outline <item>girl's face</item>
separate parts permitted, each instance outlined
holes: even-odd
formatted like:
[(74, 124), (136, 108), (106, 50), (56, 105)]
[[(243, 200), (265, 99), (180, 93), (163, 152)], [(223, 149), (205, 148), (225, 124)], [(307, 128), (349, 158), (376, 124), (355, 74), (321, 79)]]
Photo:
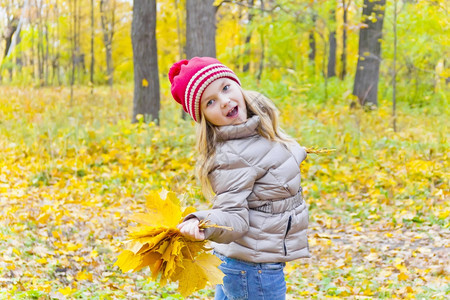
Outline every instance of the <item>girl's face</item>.
[(207, 121), (217, 126), (231, 125), (235, 125), (243, 123), (247, 120), (247, 111), (244, 97), (238, 84), (233, 80), (226, 78), (222, 78), (212, 82), (205, 90), (201, 98), (201, 110)]

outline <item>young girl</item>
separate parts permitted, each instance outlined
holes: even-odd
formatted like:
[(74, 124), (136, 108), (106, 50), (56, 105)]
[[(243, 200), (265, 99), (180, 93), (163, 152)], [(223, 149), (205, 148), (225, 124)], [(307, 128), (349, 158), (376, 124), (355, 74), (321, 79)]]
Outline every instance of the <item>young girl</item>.
[[(213, 191), (212, 209), (189, 214), (178, 227), (183, 235), (195, 240), (210, 240), (216, 254), (223, 262), (220, 268), (224, 272), (223, 284), (216, 287), (215, 299), (285, 299), (286, 285), (283, 271), (285, 262), (309, 256), (307, 236), (308, 211), (302, 196), (301, 179), (299, 166), (306, 156), (305, 149), (280, 131), (277, 121), (277, 110), (270, 100), (258, 93), (243, 90), (237, 77), (232, 71), (217, 60), (209, 57), (195, 57), (190, 60), (183, 60), (174, 64), (169, 72), (172, 96), (199, 125), (197, 133), (198, 173), (202, 187)], [(198, 225), (201, 220), (207, 220), (211, 223), (232, 228), (233, 230), (214, 228), (200, 230)]]

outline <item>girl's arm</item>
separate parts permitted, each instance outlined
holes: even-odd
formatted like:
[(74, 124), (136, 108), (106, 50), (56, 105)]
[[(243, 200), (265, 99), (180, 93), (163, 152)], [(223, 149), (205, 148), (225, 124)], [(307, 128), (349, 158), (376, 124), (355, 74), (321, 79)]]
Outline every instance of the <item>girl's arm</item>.
[(193, 218), (200, 220), (207, 220), (209, 223), (232, 228), (232, 230), (217, 228), (206, 228), (204, 231), (205, 238), (219, 243), (229, 243), (243, 236), (249, 230), (249, 211), (247, 198), (252, 191), (254, 183), (257, 177), (256, 169), (240, 156), (231, 152), (217, 154), (218, 158), (212, 171), (208, 177), (212, 188), (216, 195), (213, 199), (213, 207), (209, 210), (199, 211), (189, 215), (185, 218), (185, 222)]

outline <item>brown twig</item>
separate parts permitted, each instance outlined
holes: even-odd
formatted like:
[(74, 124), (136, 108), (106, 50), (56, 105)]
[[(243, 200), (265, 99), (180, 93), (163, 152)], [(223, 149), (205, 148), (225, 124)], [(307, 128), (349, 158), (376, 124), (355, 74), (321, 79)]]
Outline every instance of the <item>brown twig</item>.
[(209, 224), (210, 220), (205, 219), (201, 221), (200, 221), (198, 226), (199, 226), (200, 229), (213, 228), (217, 228), (226, 230), (233, 231), (233, 229), (232, 227), (222, 226), (215, 224)]
[(335, 149), (330, 149), (324, 148), (320, 149), (312, 148), (305, 148), (305, 149), (307, 153), (320, 154), (328, 154), (332, 152), (334, 152), (337, 150)]

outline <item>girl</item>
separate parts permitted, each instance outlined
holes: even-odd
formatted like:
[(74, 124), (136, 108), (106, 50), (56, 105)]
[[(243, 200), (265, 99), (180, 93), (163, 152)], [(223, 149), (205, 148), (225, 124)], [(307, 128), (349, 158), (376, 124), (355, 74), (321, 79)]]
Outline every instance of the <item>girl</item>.
[[(287, 261), (309, 256), (307, 236), (308, 214), (307, 207), (303, 199), (299, 166), (306, 156), (305, 150), (278, 128), (276, 108), (269, 99), (258, 93), (245, 91), (240, 86), (240, 82), (235, 73), (212, 57), (195, 57), (190, 60), (183, 60), (174, 64), (169, 72), (172, 96), (199, 125), (197, 133), (198, 175), (204, 189), (214, 192), (212, 209), (189, 214), (178, 227), (183, 235), (195, 240), (210, 240), (216, 254), (223, 262), (220, 268), (224, 272), (223, 284), (216, 287), (215, 299), (285, 299), (286, 285), (283, 270)], [(234, 230), (215, 228), (199, 229), (198, 223), (206, 219), (212, 224), (230, 227)]]

